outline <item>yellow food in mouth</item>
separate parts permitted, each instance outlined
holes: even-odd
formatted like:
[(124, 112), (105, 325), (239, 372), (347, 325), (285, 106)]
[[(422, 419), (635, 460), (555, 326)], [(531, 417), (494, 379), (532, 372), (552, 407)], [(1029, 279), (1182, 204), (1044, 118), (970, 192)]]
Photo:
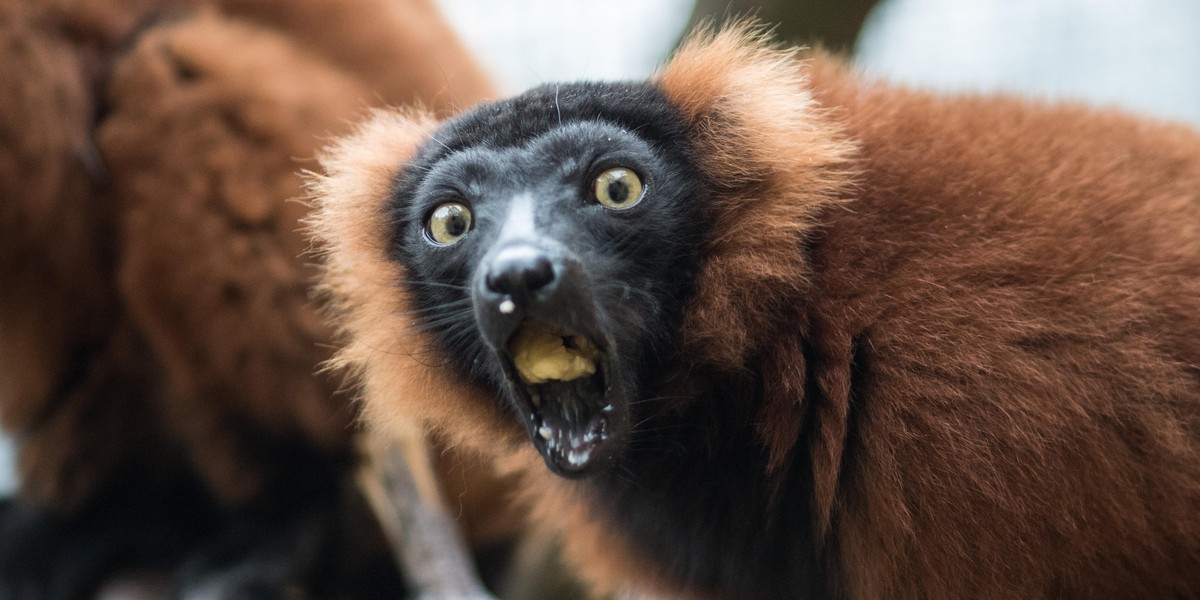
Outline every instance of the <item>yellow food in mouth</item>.
[(515, 335), (510, 345), (510, 351), (517, 373), (526, 384), (540, 384), (549, 381), (571, 381), (594, 374), (596, 370), (596, 360), (599, 353), (593, 344), (583, 336), (570, 334), (536, 323), (526, 323)]

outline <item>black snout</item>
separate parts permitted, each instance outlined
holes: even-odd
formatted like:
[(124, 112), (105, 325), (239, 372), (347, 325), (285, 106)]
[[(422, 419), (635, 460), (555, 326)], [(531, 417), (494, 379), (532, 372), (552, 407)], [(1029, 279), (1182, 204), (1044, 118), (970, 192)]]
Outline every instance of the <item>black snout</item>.
[(503, 295), (523, 297), (550, 285), (555, 279), (553, 264), (544, 250), (529, 244), (521, 244), (506, 247), (500, 250), (491, 261), (485, 276), (485, 282), (489, 290)]
[(592, 296), (592, 285), (578, 260), (571, 253), (560, 248), (547, 248), (531, 242), (508, 242), (484, 260), (474, 279), (472, 297), (477, 323), (486, 342), (497, 352), (506, 352), (511, 337), (524, 322), (531, 319), (553, 327), (557, 327), (584, 335), (598, 343), (604, 342), (595, 323), (595, 300)]

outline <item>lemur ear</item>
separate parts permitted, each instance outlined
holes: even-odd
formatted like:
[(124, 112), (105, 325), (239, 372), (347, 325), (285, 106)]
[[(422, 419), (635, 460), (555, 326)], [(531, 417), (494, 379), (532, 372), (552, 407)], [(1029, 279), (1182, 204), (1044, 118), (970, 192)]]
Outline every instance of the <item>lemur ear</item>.
[(783, 305), (808, 278), (809, 268), (799, 246), (817, 224), (820, 210), (843, 195), (852, 178), (849, 162), (855, 148), (811, 97), (804, 64), (796, 50), (771, 46), (763, 29), (751, 22), (740, 22), (716, 31), (707, 27), (692, 35), (654, 78), (689, 124), (699, 165), (715, 195), (709, 202), (714, 229), (707, 245), (695, 295), (685, 315), (683, 332), (686, 354), (698, 362), (734, 369), (742, 367), (758, 342), (771, 339), (768, 328)]
[[(322, 288), (333, 321), (340, 327), (345, 344), (329, 367), (349, 370), (362, 385), (364, 420), (383, 429), (406, 428), (412, 418), (431, 426), (458, 423), (454, 439), (495, 439), (485, 430), (498, 421), (493, 402), (469, 399), (479, 392), (448, 377), (447, 369), (429, 368), (429, 336), (415, 327), (408, 298), (399, 284), (407, 279), (402, 266), (388, 257), (392, 234), (388, 206), (399, 174), (439, 124), (432, 114), (417, 110), (376, 111), (355, 133), (339, 140), (319, 156), (323, 174), (309, 174), (308, 187), (314, 207), (307, 226), (325, 270)], [(389, 356), (387, 360), (375, 360), (381, 354)]]
[[(318, 250), (325, 260), (326, 286), (336, 302), (372, 302), (394, 297), (397, 289), (393, 282), (383, 282), (384, 273), (393, 269), (385, 255), (388, 223), (386, 208), (396, 177), (437, 125), (436, 119), (427, 112), (377, 110), (352, 134), (340, 139), (321, 153), (319, 160), (323, 173), (309, 175), (308, 188), (315, 206), (307, 224), (314, 239), (321, 245)], [(338, 304), (338, 313), (342, 315), (362, 312), (360, 306)], [(363, 285), (385, 284), (379, 290), (387, 293), (362, 293)]]

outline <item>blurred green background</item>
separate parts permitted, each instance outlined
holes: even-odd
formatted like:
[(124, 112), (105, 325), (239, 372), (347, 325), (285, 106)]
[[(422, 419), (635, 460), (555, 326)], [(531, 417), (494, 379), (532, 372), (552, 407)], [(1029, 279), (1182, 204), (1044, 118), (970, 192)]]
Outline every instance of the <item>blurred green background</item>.
[(867, 14), (878, 0), (788, 0), (766, 1), (734, 0), (698, 0), (692, 19), (693, 24), (708, 19), (722, 20), (732, 16), (753, 15), (765, 22), (775, 25), (776, 36), (779, 40), (809, 46), (819, 46), (832, 50), (847, 53), (852, 50)]

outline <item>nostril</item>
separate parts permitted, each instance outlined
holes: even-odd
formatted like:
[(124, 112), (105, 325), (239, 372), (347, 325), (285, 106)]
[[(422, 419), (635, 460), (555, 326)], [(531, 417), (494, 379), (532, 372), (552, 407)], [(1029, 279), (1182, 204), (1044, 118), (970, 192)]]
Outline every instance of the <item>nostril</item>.
[(541, 250), (535, 247), (522, 245), (502, 249), (493, 259), (485, 279), (488, 288), (495, 292), (508, 295), (517, 295), (536, 291), (545, 287), (553, 281), (555, 277), (553, 265), (548, 256)]
[(527, 290), (532, 291), (543, 288), (554, 279), (553, 266), (547, 257), (539, 255), (532, 265), (525, 273), (525, 285)]

